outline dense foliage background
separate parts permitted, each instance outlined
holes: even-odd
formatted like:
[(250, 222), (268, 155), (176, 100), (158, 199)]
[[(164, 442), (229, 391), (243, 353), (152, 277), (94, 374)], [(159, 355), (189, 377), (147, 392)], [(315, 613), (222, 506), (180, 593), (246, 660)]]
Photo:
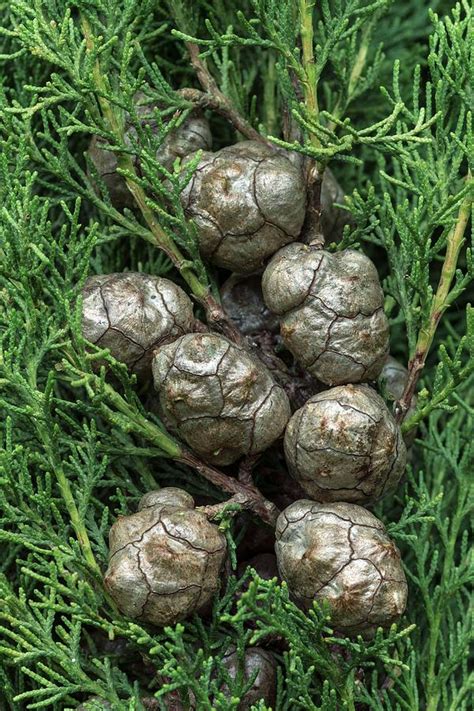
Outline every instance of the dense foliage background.
[[(470, 480), (474, 462), (474, 315), (467, 303), (472, 293), (473, 266), (469, 243), (472, 234), (474, 33), (471, 2), (374, 0), (238, 0), (75, 0), (13, 0), (0, 3), (0, 541), (0, 701), (6, 709), (73, 708), (90, 697), (100, 697), (90, 708), (143, 709), (143, 696), (155, 696), (157, 708), (170, 708), (170, 689), (186, 708), (194, 701), (199, 709), (235, 709), (246, 682), (228, 679), (220, 660), (233, 643), (239, 649), (275, 634), (279, 671), (278, 709), (418, 709), (458, 711), (468, 707), (474, 679), (467, 669), (470, 634), (469, 587), (473, 572), (469, 557)], [(103, 593), (100, 574), (107, 562), (107, 533), (117, 514), (133, 510), (144, 491), (172, 481), (213, 502), (225, 498), (196, 473), (166, 456), (167, 436), (122, 366), (102, 352), (87, 353), (80, 335), (80, 290), (89, 273), (134, 270), (171, 275), (205, 306), (221, 275), (208, 271), (198, 256), (192, 226), (185, 221), (177, 196), (193, 171), (167, 173), (154, 160), (157, 145), (193, 105), (175, 90), (201, 84), (217, 148), (239, 139), (229, 118), (243, 117), (244, 125), (315, 160), (320, 169), (329, 164), (345, 190), (353, 222), (342, 243), (359, 245), (373, 258), (383, 279), (394, 355), (421, 371), (417, 412), (403, 427), (419, 426), (407, 481), (395, 495), (376, 508), (400, 548), (410, 585), (408, 610), (399, 627), (366, 642), (333, 637), (326, 609), (305, 616), (289, 601), (286, 587), (254, 578), (246, 592), (236, 595), (245, 582), (232, 575), (208, 620), (196, 619), (174, 629), (154, 630), (123, 618)], [(99, 135), (120, 155), (119, 164), (137, 200), (137, 211), (117, 212), (84, 155), (92, 135)], [(139, 87), (160, 104), (163, 122), (157, 136), (141, 129), (132, 100)], [(122, 136), (126, 111), (137, 131), (137, 140), (127, 147)], [(93, 361), (105, 358), (115, 377), (106, 380), (92, 368)], [(244, 537), (248, 520), (234, 528), (228, 519), (228, 536)], [(131, 155), (139, 155), (142, 171), (137, 177)], [(232, 700), (221, 692), (223, 683), (229, 683)]]

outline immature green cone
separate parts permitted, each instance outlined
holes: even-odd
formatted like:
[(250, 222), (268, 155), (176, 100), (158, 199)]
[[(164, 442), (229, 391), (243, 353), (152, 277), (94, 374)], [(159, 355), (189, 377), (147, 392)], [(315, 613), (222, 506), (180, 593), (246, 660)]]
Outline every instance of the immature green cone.
[(372, 514), (362, 507), (348, 503), (319, 504), (309, 500), (298, 500), (281, 513), (277, 521), (275, 548), (281, 577), (285, 580), (294, 599), (305, 609), (311, 609), (313, 602), (329, 601), (331, 615), (331, 627), (348, 636), (361, 634), (366, 637), (372, 637), (378, 626), (386, 628), (398, 620), (405, 610), (407, 597), (407, 585), (398, 549), (388, 536), (382, 523)]
[[(156, 154), (156, 161), (170, 171), (176, 159), (181, 159), (198, 150), (210, 150), (212, 143), (212, 137), (208, 121), (200, 112), (194, 111), (178, 126), (169, 132), (164, 139)], [(88, 150), (88, 154), (97, 172), (106, 185), (112, 203), (117, 209), (134, 208), (136, 205), (123, 177), (117, 172), (118, 163), (116, 153), (105, 148), (103, 139), (93, 136)], [(157, 133), (157, 123), (153, 113), (153, 106), (144, 103), (145, 97), (142, 92), (138, 92), (136, 97), (137, 107), (137, 112), (144, 126), (149, 126), (153, 132)], [(131, 138), (136, 135), (135, 129), (128, 124), (125, 131), (125, 143), (132, 147)], [(140, 167), (135, 156), (134, 161), (136, 167)]]
[(306, 192), (302, 173), (285, 156), (258, 142), (245, 141), (222, 149), (215, 153), (204, 153), (192, 180), (181, 194), (183, 206), (186, 213), (197, 225), (200, 250), (204, 258), (214, 264), (240, 274), (249, 274), (261, 269), (268, 258), (284, 245), (296, 239), (300, 233), (305, 218)]
[(223, 662), (231, 679), (236, 679), (240, 672), (243, 673), (244, 679), (249, 682), (253, 679), (253, 683), (241, 699), (236, 711), (247, 711), (260, 701), (264, 702), (266, 708), (273, 707), (276, 696), (276, 660), (270, 652), (260, 647), (251, 647), (246, 649), (242, 661), (236, 651), (232, 651), (224, 657)]
[(293, 243), (280, 250), (272, 259), (263, 274), (262, 285), (265, 304), (280, 317), (282, 340), (294, 356), (315, 378), (329, 385), (374, 380), (380, 373), (388, 353), (389, 339), (389, 325), (383, 309), (384, 297), (375, 266), (366, 256), (353, 250), (332, 253), (299, 243)]
[(226, 541), (216, 525), (211, 523), (203, 512), (195, 509), (193, 498), (183, 490), (171, 487), (148, 493), (142, 499), (137, 513), (119, 518), (112, 526), (109, 537), (110, 551), (108, 568), (105, 574), (105, 585), (119, 608), (126, 616), (158, 626), (173, 625), (193, 614), (205, 611), (218, 588), (222, 568), (226, 555)]
[(245, 350), (233, 344), (220, 335), (195, 333), (186, 335), (159, 349), (153, 360), (153, 378), (165, 419), (184, 441), (205, 460), (217, 464), (228, 465), (245, 455), (259, 453), (268, 448), (281, 435), (290, 416), (290, 407), (287, 395), (281, 387), (277, 385), (264, 365)]
[(170, 280), (141, 273), (129, 272), (104, 275), (95, 275), (88, 278), (83, 290), (82, 330), (84, 338), (97, 345), (109, 349), (115, 358), (123, 362), (139, 376), (147, 376), (150, 371), (153, 350), (159, 345), (175, 339), (193, 328), (194, 319), (192, 302), (182, 289)]
[(345, 501), (366, 504), (374, 503), (397, 486), (405, 472), (406, 460), (406, 448), (399, 427), (381, 397), (368, 385), (349, 385), (331, 388), (310, 398), (305, 405), (294, 413), (287, 426), (284, 443), (286, 460), (291, 473), (308, 495), (318, 501)]

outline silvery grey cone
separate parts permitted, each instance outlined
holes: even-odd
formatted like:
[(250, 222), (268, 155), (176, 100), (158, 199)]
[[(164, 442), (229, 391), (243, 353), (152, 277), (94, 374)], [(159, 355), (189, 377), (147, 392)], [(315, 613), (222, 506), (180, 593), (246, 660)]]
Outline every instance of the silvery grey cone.
[(290, 416), (290, 405), (284, 390), (276, 383), (264, 365), (245, 350), (233, 344), (221, 335), (196, 333), (186, 335), (159, 349), (154, 357), (152, 366), (154, 382), (164, 415), (169, 424), (190, 447), (208, 462), (224, 465), (230, 464), (244, 455), (262, 452), (267, 448), (281, 435)]
[(404, 474), (406, 463), (406, 449), (400, 429), (381, 397), (368, 385), (347, 385), (331, 388), (312, 397), (291, 417), (285, 433), (284, 444), (286, 460), (291, 473), (308, 495), (318, 501), (346, 501), (367, 504), (374, 502), (396, 487)]
[(194, 499), (183, 490), (170, 487), (147, 494), (140, 503), (138, 512), (128, 516), (119, 517), (112, 527), (109, 536), (109, 565), (104, 578), (106, 586), (122, 613), (131, 618), (140, 620), (158, 626), (173, 625), (195, 613), (206, 610), (219, 585), (220, 574), (226, 555), (226, 542), (218, 527), (210, 522), (202, 511), (194, 509)]
[[(381, 389), (383, 395), (392, 401), (396, 401), (401, 398), (408, 380), (408, 370), (401, 363), (391, 356), (388, 356), (378, 379), (378, 383)], [(407, 446), (411, 446), (416, 436), (416, 427), (404, 434), (404, 439)], [(418, 398), (414, 396), (404, 419), (407, 420), (415, 413)]]
[[(171, 171), (176, 158), (181, 159), (198, 150), (209, 150), (212, 145), (212, 137), (207, 119), (201, 113), (193, 112), (178, 126), (170, 131), (165, 137), (156, 154), (156, 161)], [(98, 174), (104, 182), (109, 193), (112, 204), (118, 209), (135, 207), (135, 203), (123, 177), (117, 171), (117, 157), (115, 153), (103, 147), (105, 143), (100, 137), (93, 137), (88, 150), (88, 154)], [(137, 113), (142, 119), (143, 125), (149, 125), (156, 132), (156, 120), (153, 115), (153, 107), (149, 105), (137, 105)], [(136, 135), (135, 129), (129, 126), (126, 130), (124, 137), (125, 143), (131, 147), (131, 137)], [(143, 95), (140, 91), (136, 97), (137, 103), (143, 100)]]
[[(93, 135), (88, 149), (87, 154), (94, 167), (95, 170), (105, 185), (111, 202), (114, 207), (120, 210), (124, 208), (131, 209), (135, 207), (135, 202), (133, 197), (127, 186), (125, 179), (117, 172), (118, 163), (116, 154), (104, 147), (105, 143), (101, 138)], [(96, 192), (100, 192), (96, 184), (97, 180), (94, 180), (94, 188)]]
[(306, 190), (301, 170), (293, 165), (285, 156), (258, 142), (244, 141), (212, 153), (204, 153), (192, 179), (181, 195), (183, 206), (188, 217), (192, 218), (197, 226), (200, 249), (204, 258), (216, 265), (241, 274), (249, 274), (262, 268), (266, 259), (284, 245), (298, 238), (305, 218)]
[[(243, 660), (240, 659), (236, 651), (232, 651), (223, 658), (223, 663), (231, 679), (236, 679), (243, 665), (242, 671), (245, 681), (249, 682), (255, 677), (251, 686), (241, 699), (236, 711), (247, 711), (261, 700), (263, 700), (266, 708), (274, 706), (276, 695), (276, 661), (271, 653), (260, 647), (250, 647), (245, 650)], [(228, 690), (224, 688), (224, 694), (228, 695)]]
[(192, 329), (194, 320), (192, 303), (184, 291), (170, 280), (141, 273), (130, 272), (105, 275), (94, 275), (87, 279), (83, 291), (82, 328), (83, 336), (92, 343), (105, 348), (109, 348), (114, 357), (123, 362), (139, 375), (146, 375), (149, 371), (153, 349), (158, 345), (173, 339)]
[(254, 275), (243, 277), (232, 275), (222, 286), (220, 290), (222, 304), (226, 313), (244, 335), (257, 335), (263, 331), (278, 332), (279, 326), (278, 317), (270, 311), (264, 302), (261, 286), (261, 279), (259, 275)]
[(382, 523), (372, 514), (360, 506), (348, 503), (319, 504), (309, 500), (300, 500), (292, 504), (281, 513), (277, 520), (275, 548), (281, 577), (285, 580), (294, 599), (305, 609), (310, 609), (314, 601), (328, 601), (331, 611), (331, 626), (336, 630), (350, 636), (358, 634), (368, 637), (372, 636), (378, 627), (388, 627), (402, 615), (405, 609), (407, 596), (407, 583), (401, 564), (399, 551), (388, 536)]
[(182, 159), (194, 152), (198, 150), (210, 150), (212, 146), (212, 136), (209, 124), (205, 116), (197, 112), (193, 112), (185, 119), (181, 125), (171, 131), (165, 138), (156, 155), (156, 160), (170, 170), (177, 158)]
[(389, 344), (389, 325), (383, 309), (384, 297), (375, 266), (367, 256), (353, 250), (344, 250), (333, 254), (301, 243), (293, 243), (283, 248), (272, 258), (263, 275), (262, 284), (264, 300), (269, 308), (280, 317), (282, 340), (297, 360), (316, 378), (328, 385), (374, 380), (380, 374), (386, 358)]

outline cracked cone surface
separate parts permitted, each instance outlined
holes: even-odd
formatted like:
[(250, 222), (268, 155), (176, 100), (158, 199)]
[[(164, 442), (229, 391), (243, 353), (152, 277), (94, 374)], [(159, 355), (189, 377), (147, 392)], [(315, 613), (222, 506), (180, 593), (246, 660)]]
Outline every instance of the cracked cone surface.
[(159, 626), (172, 625), (197, 612), (204, 612), (219, 586), (220, 573), (225, 559), (227, 550), (225, 538), (214, 524), (209, 521), (203, 512), (194, 509), (194, 499), (182, 490), (169, 487), (147, 494), (140, 503), (138, 512), (129, 516), (120, 517), (111, 528), (109, 539), (110, 551), (108, 568), (105, 575), (105, 584), (121, 611), (130, 618), (137, 619)]
[(287, 158), (264, 145), (253, 141), (244, 141), (212, 153), (204, 153), (192, 179), (181, 195), (185, 213), (197, 224), (199, 245), (203, 257), (212, 263), (240, 274), (249, 274), (262, 268), (265, 261), (281, 247), (299, 236), (305, 217), (306, 191), (302, 173)]
[(153, 376), (161, 407), (171, 426), (188, 445), (204, 459), (215, 464), (227, 465), (248, 454), (254, 454), (264, 451), (282, 434), (290, 415), (290, 407), (288, 398), (282, 387), (276, 384), (267, 368), (248, 352), (218, 334), (187, 334), (158, 350), (153, 360)]
[(307, 494), (318, 501), (346, 501), (365, 504), (373, 503), (396, 487), (404, 473), (406, 462), (406, 448), (399, 427), (381, 397), (368, 385), (347, 385), (329, 389), (310, 398), (304, 406), (294, 413), (287, 426), (284, 443), (286, 460), (291, 473)]
[(280, 316), (281, 335), (287, 348), (308, 372), (322, 382), (331, 385), (372, 380), (377, 378), (385, 362), (389, 345), (389, 324), (383, 308), (384, 297), (376, 268), (368, 257), (353, 250), (344, 250), (333, 254), (298, 242), (282, 248), (271, 260), (263, 275), (262, 286), (265, 303), (272, 311)]
[(314, 601), (328, 600), (331, 611), (331, 627), (349, 636), (359, 634), (368, 637), (372, 636), (378, 627), (388, 627), (398, 619), (405, 610), (407, 595), (407, 583), (401, 564), (399, 551), (388, 536), (382, 523), (372, 514), (362, 507), (348, 503), (321, 504), (308, 500), (299, 500), (288, 507), (278, 516), (275, 548), (280, 572), (295, 600), (305, 609), (310, 609)]
[(83, 291), (82, 333), (85, 338), (96, 345), (109, 349), (113, 356), (124, 363), (133, 371), (139, 375), (145, 375), (149, 372), (153, 349), (159, 345), (175, 338), (192, 329), (194, 319), (192, 302), (182, 289), (168, 279), (148, 275), (141, 273), (127, 272), (105, 275), (95, 275), (87, 279)]

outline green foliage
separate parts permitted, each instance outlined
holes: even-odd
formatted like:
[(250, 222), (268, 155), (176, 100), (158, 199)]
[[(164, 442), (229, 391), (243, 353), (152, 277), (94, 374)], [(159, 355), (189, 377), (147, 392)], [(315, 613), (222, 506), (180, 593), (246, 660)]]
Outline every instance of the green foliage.
[[(385, 692), (380, 701), (364, 699), (371, 709), (399, 708), (456, 709), (468, 709), (474, 686), (474, 676), (468, 662), (469, 646), (472, 635), (469, 586), (472, 578), (472, 552), (468, 548), (473, 509), (471, 475), (474, 452), (472, 437), (472, 380), (467, 387), (465, 403), (448, 420), (440, 413), (432, 414), (418, 443), (421, 451), (418, 474), (411, 476), (403, 497), (397, 497), (400, 508), (404, 508), (399, 521), (388, 526), (388, 530), (401, 547), (413, 597), (407, 616), (417, 625), (416, 630), (400, 651), (402, 660), (410, 660), (398, 678), (394, 697)], [(381, 512), (389, 510), (385, 504)]]
[[(472, 283), (472, 213), (474, 140), (472, 130), (474, 39), (472, 9), (468, 3), (321, 0), (314, 9), (314, 65), (308, 67), (301, 41), (301, 18), (313, 13), (312, 2), (202, 0), (192, 3), (133, 0), (0, 1), (0, 481), (0, 700), (8, 709), (72, 708), (91, 697), (110, 702), (113, 709), (144, 709), (144, 697), (155, 697), (158, 708), (167, 709), (171, 692), (189, 709), (235, 709), (249, 682), (230, 679), (222, 660), (231, 649), (274, 640), (280, 673), (276, 709), (467, 710), (474, 683), (465, 654), (470, 637), (468, 523), (473, 511), (469, 481), (474, 461), (474, 314), (467, 301)], [(382, 273), (395, 353), (406, 363), (417, 354), (421, 334), (430, 330), (441, 273), (452, 277), (433, 331), (416, 412), (404, 428), (419, 427), (409, 479), (378, 511), (400, 547), (410, 585), (409, 607), (400, 627), (367, 641), (333, 636), (328, 610), (316, 608), (306, 616), (290, 600), (285, 586), (253, 576), (228, 578), (210, 616), (163, 631), (124, 619), (102, 588), (100, 574), (107, 564), (107, 533), (115, 516), (132, 511), (143, 492), (161, 485), (181, 485), (207, 503), (221, 502), (224, 494), (176, 460), (181, 448), (147, 406), (146, 395), (107, 351), (86, 349), (80, 333), (80, 292), (87, 274), (131, 269), (166, 275), (181, 283), (204, 307), (216, 279), (198, 255), (193, 224), (185, 219), (178, 195), (191, 178), (197, 159), (167, 171), (156, 160), (156, 153), (168, 133), (188, 115), (193, 105), (177, 91), (196, 82), (185, 44), (197, 44), (213, 81), (253, 129), (325, 167), (329, 162), (343, 184), (354, 225), (346, 230), (342, 246), (364, 244)], [(100, 136), (115, 153), (138, 209), (117, 211), (85, 153), (91, 135)], [(142, 126), (133, 99), (140, 88), (155, 105), (156, 132)], [(217, 146), (232, 142), (237, 136), (221, 115), (210, 115)], [(219, 525), (238, 541), (238, 520), (232, 531), (232, 511), (225, 509)], [(465, 216), (455, 260), (449, 249)], [(308, 75), (314, 79), (315, 101), (308, 102)], [(125, 120), (135, 132), (125, 138)]]

